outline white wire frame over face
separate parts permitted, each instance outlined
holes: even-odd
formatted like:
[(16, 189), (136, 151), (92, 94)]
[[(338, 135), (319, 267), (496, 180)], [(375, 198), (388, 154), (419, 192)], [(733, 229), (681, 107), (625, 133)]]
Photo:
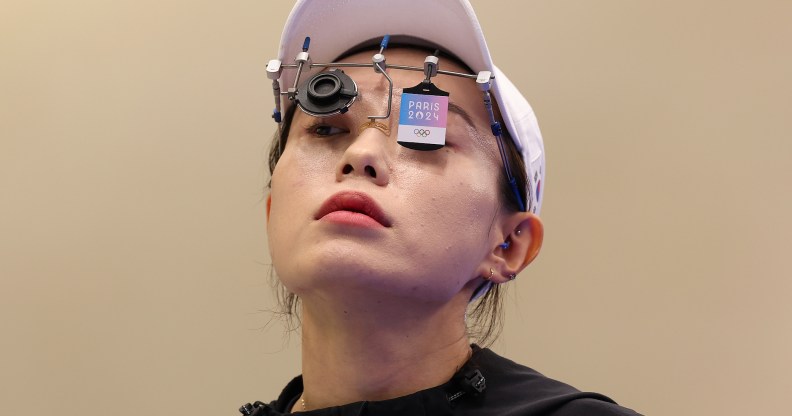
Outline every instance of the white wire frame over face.
[[(491, 71), (481, 71), (477, 74), (470, 74), (452, 71), (439, 70), (437, 53), (426, 57), (423, 68), (414, 66), (386, 64), (383, 52), (387, 47), (390, 36), (386, 34), (380, 45), (379, 52), (373, 55), (371, 63), (352, 63), (346, 62), (312, 63), (308, 51), (310, 44), (310, 37), (305, 38), (302, 49), (297, 55), (293, 64), (285, 64), (278, 60), (270, 60), (267, 66), (267, 75), (272, 81), (275, 103), (275, 107), (272, 116), (280, 128), (282, 124), (281, 103), (281, 96), (286, 96), (290, 101), (295, 101), (300, 109), (308, 114), (316, 116), (326, 116), (346, 112), (357, 96), (357, 88), (353, 81), (347, 77), (349, 84), (338, 74), (322, 72), (313, 77), (305, 86), (309, 91), (298, 90), (301, 74), (306, 67), (310, 69), (317, 68), (371, 67), (386, 78), (389, 86), (388, 91), (387, 109), (384, 115), (368, 115), (371, 122), (380, 119), (387, 119), (391, 116), (393, 93), (393, 82), (386, 69), (406, 70), (424, 72), (425, 76), (424, 82), (431, 83), (431, 78), (439, 74), (473, 79), (483, 94), (483, 102), (489, 117), (490, 126), (498, 146), (507, 180), (521, 211), (526, 211), (525, 204), (512, 173), (502, 135), (502, 125), (495, 119), (490, 91), (494, 76)], [(319, 112), (304, 99), (310, 91), (313, 96), (308, 98), (308, 102), (313, 98), (336, 98), (338, 102), (330, 106), (328, 112)], [(286, 92), (281, 91), (279, 80), (284, 69), (293, 69), (297, 71), (293, 85)], [(311, 82), (326, 73), (325, 78), (318, 82), (325, 83), (321, 88), (311, 91)]]

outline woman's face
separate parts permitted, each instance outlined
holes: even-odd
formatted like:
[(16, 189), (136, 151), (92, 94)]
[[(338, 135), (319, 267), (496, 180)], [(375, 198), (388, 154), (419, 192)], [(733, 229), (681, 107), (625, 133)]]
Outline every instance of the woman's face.
[[(380, 121), (388, 126), (388, 134), (376, 128), (360, 129), (370, 115), (386, 114), (388, 81), (370, 68), (348, 68), (343, 71), (358, 84), (359, 96), (346, 114), (319, 118), (297, 111), (282, 155), (273, 173), (268, 218), (269, 245), (275, 269), (284, 286), (307, 301), (313, 296), (326, 299), (345, 294), (385, 297), (399, 301), (445, 303), (455, 297), (469, 297), (479, 280), (472, 281), (487, 270), (485, 260), (500, 241), (490, 230), (498, 223), (500, 202), (498, 179), (502, 169), (496, 142), (491, 133), (481, 94), (472, 79), (441, 75), (432, 79), (439, 88), (450, 93), (446, 145), (437, 151), (416, 151), (397, 144), (398, 121), (402, 88), (414, 87), (424, 79), (421, 71), (389, 70), (394, 82), (393, 108), (389, 119)], [(388, 63), (422, 67), (426, 52), (409, 49), (393, 49), (386, 52)], [(347, 57), (347, 62), (370, 62), (373, 51)], [(465, 71), (452, 63), (440, 60), (441, 69)]]

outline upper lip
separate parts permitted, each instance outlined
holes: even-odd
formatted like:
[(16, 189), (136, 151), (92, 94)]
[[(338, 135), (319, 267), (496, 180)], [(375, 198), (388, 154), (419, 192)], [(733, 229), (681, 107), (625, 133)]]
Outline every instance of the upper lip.
[(348, 211), (361, 213), (367, 215), (386, 227), (390, 227), (390, 221), (385, 214), (381, 207), (370, 197), (366, 193), (351, 191), (343, 191), (335, 194), (328, 198), (320, 207), (315, 216), (317, 220), (332, 212), (341, 211)]

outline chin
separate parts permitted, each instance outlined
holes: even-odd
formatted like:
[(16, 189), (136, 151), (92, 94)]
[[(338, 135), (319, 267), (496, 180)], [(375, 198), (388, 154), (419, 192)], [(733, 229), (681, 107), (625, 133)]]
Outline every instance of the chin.
[(283, 283), (290, 291), (303, 298), (309, 297), (313, 294), (321, 294), (321, 298), (332, 299), (342, 304), (349, 302), (358, 302), (364, 299), (375, 303), (397, 301), (400, 305), (411, 304), (444, 304), (448, 302), (462, 290), (465, 283), (464, 279), (455, 279), (438, 273), (432, 275), (422, 274), (419, 267), (411, 261), (398, 262), (392, 255), (388, 259), (369, 256), (359, 253), (355, 256), (349, 255), (340, 256), (336, 255), (318, 256), (303, 262), (285, 275), (279, 275)]

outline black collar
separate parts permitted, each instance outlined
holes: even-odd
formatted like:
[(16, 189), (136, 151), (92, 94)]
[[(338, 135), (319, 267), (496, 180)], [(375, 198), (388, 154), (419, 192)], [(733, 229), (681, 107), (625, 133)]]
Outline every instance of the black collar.
[[(392, 399), (380, 401), (366, 401), (303, 412), (297, 412), (309, 416), (352, 416), (375, 415), (379, 416), (426, 415), (451, 415), (455, 406), (462, 402), (481, 400), (486, 392), (486, 379), (479, 365), (479, 359), (483, 351), (477, 344), (472, 344), (473, 355), (454, 375), (449, 381), (439, 386)], [(257, 402), (243, 406), (240, 411), (243, 415), (258, 416), (281, 416), (289, 413), (303, 392), (303, 381), (301, 375), (291, 381), (282, 392), (277, 400), (268, 404)]]

